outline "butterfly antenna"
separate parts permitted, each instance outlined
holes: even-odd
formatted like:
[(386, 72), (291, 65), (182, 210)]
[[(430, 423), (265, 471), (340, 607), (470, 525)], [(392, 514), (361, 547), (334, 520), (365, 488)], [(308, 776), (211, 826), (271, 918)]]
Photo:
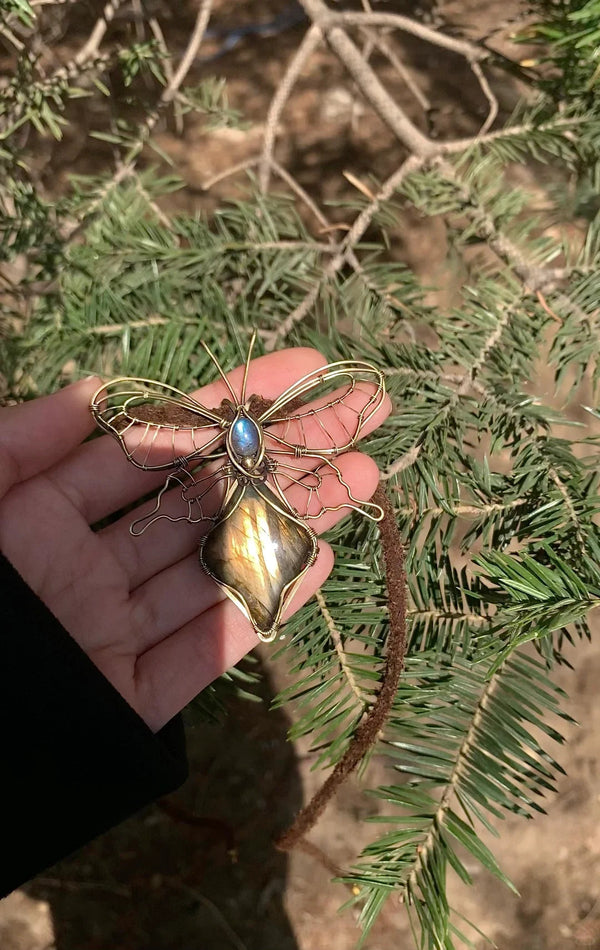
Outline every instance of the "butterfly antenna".
[(233, 401), (236, 406), (238, 405), (238, 399), (227, 377), (217, 359), (208, 346), (203, 340), (202, 345), (213, 362), (218, 372), (230, 393), (232, 397)]
[(241, 403), (245, 405), (246, 397), (247, 382), (252, 353), (253, 348), (256, 340), (257, 332), (258, 331), (254, 330), (249, 345), (248, 353), (245, 364), (241, 395)]

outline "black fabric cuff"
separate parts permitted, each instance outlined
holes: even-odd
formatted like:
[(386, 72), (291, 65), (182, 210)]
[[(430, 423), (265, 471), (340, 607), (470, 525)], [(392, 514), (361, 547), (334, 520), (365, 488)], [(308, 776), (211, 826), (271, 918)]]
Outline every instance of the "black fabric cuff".
[(111, 685), (9, 563), (0, 554), (0, 726), (2, 734), (0, 793), (0, 895), (10, 891), (38, 872), (159, 797), (178, 787), (188, 777), (183, 726), (178, 716), (155, 735)]

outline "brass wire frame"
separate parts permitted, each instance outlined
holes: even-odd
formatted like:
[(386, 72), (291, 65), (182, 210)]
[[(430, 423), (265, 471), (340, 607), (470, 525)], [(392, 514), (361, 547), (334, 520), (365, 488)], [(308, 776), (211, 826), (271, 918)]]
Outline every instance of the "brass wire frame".
[[(202, 553), (208, 532), (200, 543), (200, 561), (207, 575), (212, 577), (248, 618), (260, 639), (269, 642), (276, 637), (282, 613), (300, 582), (317, 557), (317, 537), (306, 522), (318, 518), (325, 512), (349, 508), (360, 512), (373, 521), (380, 521), (384, 513), (378, 504), (356, 500), (333, 459), (354, 447), (363, 428), (381, 406), (385, 396), (384, 375), (369, 363), (349, 360), (336, 361), (305, 375), (281, 394), (258, 415), (251, 415), (246, 393), (251, 356), (256, 337), (254, 332), (249, 346), (239, 399), (218, 361), (207, 345), (203, 345), (231, 396), (231, 418), (225, 418), (222, 411), (209, 409), (187, 394), (171, 386), (143, 378), (119, 377), (101, 386), (92, 397), (90, 408), (97, 425), (117, 439), (129, 462), (146, 471), (172, 470), (158, 494), (153, 510), (133, 522), (129, 529), (133, 535), (139, 535), (160, 518), (175, 522), (184, 520), (193, 523), (208, 522), (216, 526), (231, 516), (244, 496), (243, 487), (252, 482), (265, 504), (306, 529), (312, 541), (307, 564), (282, 590), (278, 612), (271, 630), (262, 631), (258, 629), (240, 592), (214, 577), (203, 560)], [(233, 424), (241, 417), (250, 418), (256, 425), (260, 441), (259, 450), (250, 462), (236, 457), (230, 439)], [(304, 406), (285, 413), (286, 404), (297, 402), (317, 388), (335, 379), (348, 380), (344, 393), (313, 409)], [(334, 477), (343, 488), (347, 499), (336, 505), (325, 505), (318, 494), (324, 480), (323, 470)], [(278, 475), (307, 491), (306, 510), (302, 515), (289, 503), (280, 484)], [(160, 510), (163, 500), (174, 484), (179, 486), (181, 497), (187, 506), (187, 514), (174, 517)], [(333, 408), (335, 417), (347, 439), (342, 445), (336, 444), (320, 419), (320, 412)], [(312, 450), (306, 442), (304, 420), (315, 423), (324, 439), (332, 445)], [(202, 502), (219, 483), (224, 483), (223, 497), (212, 514), (204, 511)], [(167, 461), (152, 463), (158, 436), (171, 430), (171, 448), (163, 446), (160, 451), (170, 456)], [(339, 405), (357, 414), (352, 432), (335, 410)], [(176, 437), (181, 432), (189, 434), (191, 451), (181, 454), (176, 449)], [(357, 391), (366, 397), (360, 410), (345, 405), (344, 400)], [(260, 483), (274, 487), (280, 508), (260, 491)], [(196, 432), (217, 428), (217, 432), (201, 444), (196, 444)], [(133, 447), (129, 447), (126, 438), (142, 426), (142, 435)], [(202, 466), (220, 462), (219, 467), (198, 478), (197, 471)], [(301, 438), (293, 443), (285, 437), (295, 424)], [(375, 387), (370, 397), (358, 388), (362, 381)], [(302, 459), (321, 462), (313, 468), (292, 463)], [(144, 418), (153, 407), (161, 409), (159, 419)], [(283, 435), (277, 435), (266, 426), (283, 425)], [(148, 437), (149, 442), (140, 459), (136, 455)], [(317, 510), (310, 512), (313, 499), (317, 499)], [(265, 439), (273, 440), (273, 448), (266, 447)], [(191, 493), (199, 486), (201, 492), (194, 497)], [(293, 461), (283, 461), (279, 456), (291, 457)], [(373, 378), (364, 381), (361, 375)]]

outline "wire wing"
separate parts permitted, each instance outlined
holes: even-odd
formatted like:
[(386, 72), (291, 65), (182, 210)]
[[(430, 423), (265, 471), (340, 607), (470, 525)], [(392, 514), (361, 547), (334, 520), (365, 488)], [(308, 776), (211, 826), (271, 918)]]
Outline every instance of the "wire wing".
[(286, 390), (260, 417), (259, 422), (265, 427), (265, 435), (270, 442), (267, 451), (284, 450), (286, 446), (298, 457), (307, 454), (333, 457), (355, 446), (364, 427), (382, 405), (385, 398), (385, 385), (382, 372), (366, 362), (348, 360), (330, 364), (308, 374)]
[[(301, 467), (290, 462), (279, 461), (269, 476), (279, 495), (295, 512), (303, 520), (318, 520), (325, 512), (349, 509), (357, 511), (374, 521), (379, 521), (384, 516), (380, 506), (372, 502), (359, 499), (353, 493), (351, 487), (336, 463), (329, 458), (325, 458), (314, 468)], [(293, 498), (293, 507), (290, 501), (284, 494), (288, 487)]]
[(214, 411), (207, 408), (190, 396), (168, 385), (146, 379), (122, 377), (111, 381), (99, 388), (91, 401), (91, 410), (97, 425), (117, 439), (130, 462), (139, 468), (146, 470), (163, 470), (195, 460), (219, 457), (225, 454), (216, 450), (224, 435), (221, 417)]
[(196, 476), (183, 467), (169, 474), (163, 486), (154, 500), (154, 507), (136, 519), (130, 527), (131, 535), (138, 536), (157, 521), (163, 519), (173, 522), (185, 521), (191, 524), (197, 524), (202, 522), (215, 523), (220, 519), (223, 497), (232, 478), (223, 466), (219, 471), (202, 476)]

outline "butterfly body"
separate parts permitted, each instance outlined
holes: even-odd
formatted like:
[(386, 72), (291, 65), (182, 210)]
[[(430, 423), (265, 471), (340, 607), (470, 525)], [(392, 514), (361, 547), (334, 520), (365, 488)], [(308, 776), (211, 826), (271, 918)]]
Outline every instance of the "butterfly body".
[[(272, 402), (257, 396), (245, 397), (250, 360), (250, 346), (240, 394), (236, 394), (213, 355), (208, 351), (232, 397), (213, 410), (168, 385), (137, 378), (120, 378), (103, 385), (92, 398), (91, 410), (98, 425), (118, 440), (130, 462), (143, 470), (171, 470), (152, 510), (136, 520), (131, 527), (132, 534), (140, 534), (161, 517), (171, 521), (206, 522), (210, 527), (200, 542), (200, 564), (250, 620), (260, 640), (272, 641), (277, 635), (282, 616), (300, 582), (317, 557), (317, 536), (308, 523), (330, 510), (355, 509), (378, 521), (382, 514), (378, 506), (354, 498), (335, 457), (353, 447), (362, 430), (381, 405), (385, 395), (382, 374), (367, 363), (348, 361), (330, 364), (302, 378)], [(322, 395), (332, 383), (340, 386), (333, 394)], [(335, 494), (336, 504), (322, 500)]]

